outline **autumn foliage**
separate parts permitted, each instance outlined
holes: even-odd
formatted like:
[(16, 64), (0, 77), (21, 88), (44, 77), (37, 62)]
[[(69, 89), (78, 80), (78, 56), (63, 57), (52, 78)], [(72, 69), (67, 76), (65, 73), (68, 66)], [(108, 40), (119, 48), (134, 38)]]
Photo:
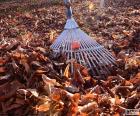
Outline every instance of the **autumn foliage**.
[[(73, 59), (70, 61), (66, 61), (66, 57), (63, 53), (55, 54), (53, 52), (49, 47), (54, 40), (62, 30), (66, 20), (63, 7), (59, 5), (33, 10), (26, 12), (17, 12), (8, 15), (0, 14), (0, 65), (0, 115), (11, 115), (16, 116), (21, 115), (56, 116), (97, 116), (101, 115), (122, 116), (126, 109), (136, 109), (140, 108), (140, 17), (140, 7), (134, 8), (130, 6), (128, 7), (120, 7), (116, 8), (110, 7), (103, 10), (96, 8), (96, 5), (89, 10), (89, 3), (87, 4), (78, 2), (74, 4), (75, 8), (75, 18), (83, 30), (87, 32), (110, 51), (116, 58), (117, 66), (112, 68), (112, 74), (108, 76), (105, 80), (100, 80), (100, 76), (93, 76), (89, 69), (80, 65)], [(79, 43), (74, 42), (71, 48), (76, 49), (80, 47)], [(71, 75), (70, 64), (73, 64), (74, 73)]]

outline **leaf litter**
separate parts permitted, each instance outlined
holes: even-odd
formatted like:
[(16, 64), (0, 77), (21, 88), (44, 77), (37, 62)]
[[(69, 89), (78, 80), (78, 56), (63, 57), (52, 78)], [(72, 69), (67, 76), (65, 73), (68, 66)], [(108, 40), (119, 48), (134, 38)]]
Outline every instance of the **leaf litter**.
[[(140, 33), (140, 20), (138, 15), (140, 11), (137, 7), (136, 9), (131, 6), (118, 8), (109, 7), (100, 13), (94, 4), (82, 2), (81, 4), (76, 3), (75, 15), (79, 25), (99, 42), (111, 51), (117, 59), (117, 67), (112, 69), (112, 74), (104, 80), (99, 80), (98, 77), (94, 77), (87, 68), (80, 65), (73, 61), (66, 61), (66, 57), (62, 53), (55, 55), (49, 47), (54, 40), (62, 30), (65, 22), (65, 17), (63, 13), (63, 7), (58, 10), (57, 5), (52, 7), (36, 9), (26, 13), (18, 13), (6, 15), (0, 19), (1, 30), (0, 37), (1, 38), (0, 47), (0, 112), (4, 114), (21, 115), (19, 114), (28, 115), (33, 115), (33, 114), (41, 116), (46, 115), (52, 116), (56, 115), (79, 116), (88, 116), (109, 115), (120, 116), (124, 113), (126, 109), (140, 108), (140, 67)], [(74, 75), (72, 76), (70, 72), (70, 62), (74, 62)]]

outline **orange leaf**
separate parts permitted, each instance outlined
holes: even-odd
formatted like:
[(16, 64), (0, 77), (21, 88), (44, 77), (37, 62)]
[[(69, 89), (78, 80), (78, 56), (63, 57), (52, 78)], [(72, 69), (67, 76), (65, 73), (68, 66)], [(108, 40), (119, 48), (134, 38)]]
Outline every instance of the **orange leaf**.
[(116, 113), (112, 116), (120, 116), (120, 114), (118, 113)]
[(74, 96), (72, 98), (75, 103), (77, 103), (80, 98), (80, 94), (78, 93), (74, 94)]
[(82, 98), (84, 99), (88, 99), (86, 100), (91, 99), (95, 99), (99, 96), (97, 94), (89, 93), (87, 94)]
[(50, 106), (49, 102), (48, 104), (43, 104), (36, 108), (36, 110), (41, 111), (48, 111), (50, 107)]
[(115, 39), (117, 38), (117, 35), (113, 34), (112, 33), (112, 38)]
[(61, 96), (59, 95), (61, 94), (52, 94), (51, 97), (54, 101), (59, 101)]
[(12, 58), (19, 59), (23, 59), (27, 57), (27, 55), (24, 55), (26, 54), (16, 52), (16, 53), (12, 55), (14, 57)]

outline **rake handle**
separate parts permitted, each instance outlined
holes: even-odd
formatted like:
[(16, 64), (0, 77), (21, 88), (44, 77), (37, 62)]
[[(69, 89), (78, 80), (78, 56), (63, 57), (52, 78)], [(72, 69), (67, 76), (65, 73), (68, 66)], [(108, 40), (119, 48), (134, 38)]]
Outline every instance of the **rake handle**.
[(71, 4), (71, 0), (64, 0), (64, 3), (67, 9), (67, 13), (66, 11), (67, 17), (68, 19), (72, 18), (72, 11)]

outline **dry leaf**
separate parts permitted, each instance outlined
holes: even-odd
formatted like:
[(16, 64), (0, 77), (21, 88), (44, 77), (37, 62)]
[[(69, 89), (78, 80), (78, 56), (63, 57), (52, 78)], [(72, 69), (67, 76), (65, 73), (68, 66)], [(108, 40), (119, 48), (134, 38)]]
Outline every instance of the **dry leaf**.
[(41, 112), (45, 112), (49, 110), (50, 108), (50, 104), (48, 103), (44, 104), (43, 104), (36, 107), (36, 110)]
[(6, 71), (5, 67), (0, 67), (0, 73), (5, 73)]
[(69, 78), (70, 74), (69, 70), (70, 68), (70, 64), (68, 64), (67, 67), (66, 67), (63, 75), (68, 78)]

